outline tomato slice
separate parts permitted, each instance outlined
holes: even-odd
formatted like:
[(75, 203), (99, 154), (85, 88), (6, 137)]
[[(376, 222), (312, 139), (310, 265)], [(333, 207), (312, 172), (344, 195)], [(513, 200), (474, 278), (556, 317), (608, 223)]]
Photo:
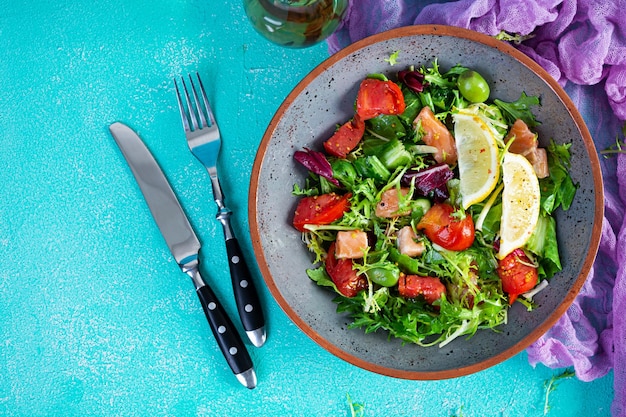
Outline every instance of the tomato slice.
[(414, 298), (423, 297), (426, 302), (433, 304), (436, 300), (440, 299), (442, 295), (446, 293), (446, 288), (439, 278), (436, 277), (412, 275), (407, 275), (401, 274), (398, 284), (398, 290), (400, 295), (405, 298)]
[(416, 227), (418, 230), (422, 230), (430, 241), (448, 250), (459, 251), (469, 248), (473, 243), (475, 235), (474, 223), (472, 217), (466, 214), (464, 218), (460, 219), (453, 215), (455, 210), (450, 204), (444, 203), (437, 203), (432, 206), (420, 220)]
[(341, 158), (345, 158), (349, 152), (355, 148), (361, 140), (365, 131), (365, 123), (356, 113), (354, 118), (342, 125), (328, 140), (323, 143), (324, 149), (331, 155)]
[(357, 113), (363, 121), (376, 117), (383, 114), (388, 115), (397, 115), (403, 113), (406, 107), (403, 95), (399, 86), (391, 81), (383, 81), (378, 79), (368, 78), (361, 82), (357, 96), (356, 107)]
[(518, 248), (498, 262), (497, 273), (502, 282), (502, 288), (509, 296), (509, 304), (511, 304), (516, 300), (517, 296), (534, 288), (538, 281), (538, 273), (537, 268), (533, 266), (530, 260), (523, 250)]
[(337, 259), (335, 256), (335, 243), (333, 242), (329, 248), (325, 264), (326, 271), (341, 294), (347, 297), (354, 297), (362, 290), (366, 289), (368, 286), (367, 280), (365, 276), (359, 276), (353, 268), (353, 261), (350, 259)]
[(349, 209), (349, 199), (352, 195), (349, 193), (342, 196), (335, 193), (329, 193), (317, 196), (308, 196), (301, 199), (296, 209), (293, 221), (293, 226), (298, 230), (302, 232), (307, 231), (304, 227), (306, 224), (319, 225), (329, 224), (341, 218), (345, 212)]

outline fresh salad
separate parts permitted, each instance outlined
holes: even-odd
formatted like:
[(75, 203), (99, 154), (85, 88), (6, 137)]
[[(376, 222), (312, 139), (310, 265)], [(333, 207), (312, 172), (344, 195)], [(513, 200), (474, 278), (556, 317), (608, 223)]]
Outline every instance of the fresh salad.
[(294, 158), (309, 170), (308, 177), (292, 189), (299, 201), (293, 217), (293, 226), (302, 233), (303, 240), (312, 254), (312, 266), (306, 273), (311, 280), (336, 292), (337, 311), (351, 316), (350, 328), (363, 328), (368, 333), (384, 329), (391, 336), (423, 346), (443, 345), (460, 336), (472, 337), (479, 328), (495, 329), (506, 322), (508, 308), (515, 300), (533, 310), (532, 294), (546, 288), (549, 279), (562, 268), (557, 245), (554, 210), (568, 210), (577, 189), (569, 174), (570, 144), (557, 144), (549, 137), (549, 146), (541, 148), (535, 130), (539, 123), (532, 111), (541, 101), (522, 92), (517, 101), (490, 100), (490, 87), (480, 73), (458, 64), (444, 72), (436, 60), (428, 65), (407, 68), (392, 75), (371, 74), (360, 83), (352, 118), (341, 121), (332, 137), (320, 138), (320, 148), (296, 150)]

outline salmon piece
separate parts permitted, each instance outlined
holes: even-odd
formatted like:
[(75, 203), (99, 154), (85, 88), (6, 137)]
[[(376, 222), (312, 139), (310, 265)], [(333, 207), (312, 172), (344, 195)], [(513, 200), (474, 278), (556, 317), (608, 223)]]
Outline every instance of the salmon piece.
[(509, 148), (509, 152), (523, 155), (531, 163), (538, 178), (544, 178), (549, 176), (549, 169), (546, 149), (538, 147), (537, 135), (530, 130), (524, 121), (518, 118), (514, 123), (504, 140), (507, 144), (513, 137), (514, 139)]
[(525, 156), (529, 153), (534, 151), (538, 146), (537, 134), (532, 132), (523, 120), (517, 119), (506, 136), (503, 142), (507, 143), (514, 137), (515, 139), (509, 148), (509, 152), (520, 154)]
[(547, 152), (545, 148), (541, 148), (537, 147), (534, 151), (529, 153), (525, 156), (529, 161), (531, 163), (538, 178), (545, 178), (549, 176), (549, 167), (548, 163)]
[(435, 160), (439, 163), (445, 163), (452, 165), (456, 163), (457, 159), (457, 152), (454, 139), (451, 133), (442, 122), (436, 118), (429, 106), (424, 106), (413, 123), (416, 129), (421, 126), (423, 133), (422, 139), (426, 144), (437, 148), (438, 150), (434, 155)]
[(337, 234), (335, 246), (335, 257), (338, 259), (358, 259), (364, 257), (364, 251), (369, 247), (367, 233), (359, 230), (353, 230), (351, 231), (339, 231)]
[[(410, 211), (399, 213), (399, 200), (398, 191), (396, 188), (392, 188), (382, 193), (381, 200), (377, 205), (375, 211), (376, 216), (383, 218), (390, 218), (409, 215)], [(407, 188), (401, 188), (401, 191), (404, 196), (408, 195), (409, 189)]]
[(415, 239), (418, 237), (411, 226), (406, 226), (398, 231), (397, 235), (397, 239), (396, 243), (400, 252), (401, 253), (411, 257), (416, 257), (420, 256), (425, 250), (425, 244), (422, 242), (417, 242)]

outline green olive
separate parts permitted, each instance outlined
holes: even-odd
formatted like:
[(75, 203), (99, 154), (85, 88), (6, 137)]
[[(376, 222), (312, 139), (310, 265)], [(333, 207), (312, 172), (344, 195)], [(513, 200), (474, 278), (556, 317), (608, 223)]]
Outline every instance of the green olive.
[(478, 72), (471, 70), (467, 70), (459, 75), (457, 85), (460, 92), (464, 98), (473, 103), (482, 103), (488, 99), (490, 92), (489, 86), (483, 77)]
[(373, 282), (377, 284), (382, 286), (389, 287), (396, 285), (399, 279), (400, 275), (400, 271), (398, 267), (390, 263), (380, 267), (375, 267), (368, 270), (366, 272), (367, 277)]

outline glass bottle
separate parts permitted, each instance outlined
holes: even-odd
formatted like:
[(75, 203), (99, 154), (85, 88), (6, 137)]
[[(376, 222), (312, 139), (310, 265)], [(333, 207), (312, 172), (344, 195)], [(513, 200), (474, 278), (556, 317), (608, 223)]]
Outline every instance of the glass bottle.
[(333, 33), (339, 25), (348, 7), (348, 0), (244, 0), (244, 9), (252, 25), (256, 31), (269, 40), (281, 46), (296, 48), (301, 48), (311, 46), (325, 39)]

